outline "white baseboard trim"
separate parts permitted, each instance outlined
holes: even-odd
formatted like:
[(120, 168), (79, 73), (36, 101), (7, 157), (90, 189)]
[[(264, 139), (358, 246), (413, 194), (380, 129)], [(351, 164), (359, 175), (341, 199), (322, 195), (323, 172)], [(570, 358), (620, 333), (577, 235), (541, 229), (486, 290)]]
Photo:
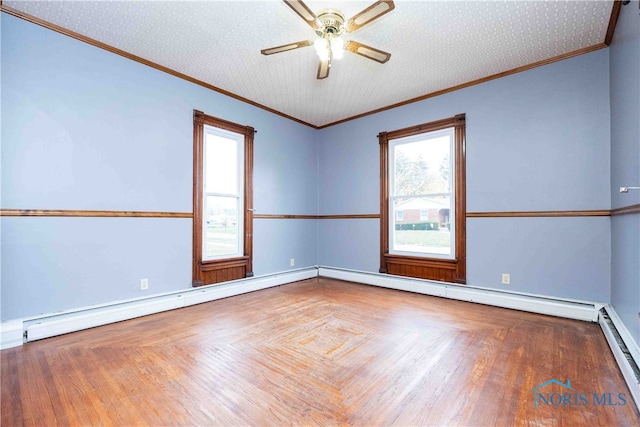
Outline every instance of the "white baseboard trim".
[[(8, 321), (0, 324), (0, 350), (15, 347), (24, 343), (116, 322), (220, 299), (320, 276), (388, 288), (512, 309), (599, 323), (637, 406), (640, 407), (640, 375), (637, 367), (640, 366), (640, 348), (613, 308), (605, 304), (573, 300), (566, 300), (536, 295), (510, 292), (374, 273), (320, 266), (289, 271), (229, 282), (221, 285), (213, 285), (139, 299), (83, 308), (67, 312)], [(631, 362), (619, 342), (623, 342), (630, 356)]]
[(213, 285), (139, 299), (82, 308), (67, 312), (51, 314), (5, 322), (0, 325), (0, 349), (16, 346), (23, 343), (156, 313), (206, 302), (320, 276), (400, 290), (513, 309), (594, 322), (598, 321), (599, 310), (606, 304), (582, 301), (565, 300), (556, 298), (460, 285), (367, 272), (321, 266), (289, 271), (229, 282), (221, 285)]
[(23, 320), (11, 320), (13, 321), (4, 322), (0, 324), (0, 350), (9, 348), (19, 346), (23, 344)]
[[(602, 329), (606, 339), (635, 402), (636, 407), (640, 408), (640, 372), (638, 372), (640, 349), (637, 344), (612, 307), (606, 306), (604, 310), (611, 321), (614, 330), (607, 321), (604, 313), (600, 311), (598, 321)], [(627, 357), (619, 340), (622, 340), (622, 342), (632, 360)]]
[(301, 269), (233, 281), (224, 284), (207, 286), (171, 293), (151, 296), (147, 298), (126, 301), (77, 309), (72, 311), (9, 321), (1, 323), (0, 349), (14, 347), (29, 342), (72, 332), (152, 314), (211, 301), (277, 286), (301, 280), (317, 277), (318, 271), (316, 267)]
[(568, 318), (593, 322), (598, 321), (598, 312), (606, 304), (585, 301), (569, 300), (530, 294), (510, 292), (469, 286), (389, 275), (319, 266), (319, 276), (406, 291), (494, 306)]
[[(599, 323), (637, 407), (640, 408), (640, 348), (613, 308), (606, 304), (582, 301), (559, 299), (543, 296), (519, 293), (508, 293), (503, 291), (481, 288), (380, 274), (332, 268), (320, 266), (319, 271), (320, 276), (429, 295), (525, 311)], [(602, 309), (606, 312), (613, 325), (615, 332), (605, 318)], [(625, 355), (624, 346), (628, 350), (631, 360)], [(618, 341), (624, 342), (622, 347)]]

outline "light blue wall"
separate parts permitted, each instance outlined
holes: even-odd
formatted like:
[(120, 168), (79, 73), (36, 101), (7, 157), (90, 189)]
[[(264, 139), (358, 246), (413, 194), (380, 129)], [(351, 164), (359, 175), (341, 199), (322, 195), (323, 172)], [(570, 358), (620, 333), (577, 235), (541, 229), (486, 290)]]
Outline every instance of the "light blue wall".
[(3, 320), (41, 313), (49, 313), (67, 309), (143, 296), (148, 294), (140, 292), (140, 278), (148, 278), (153, 294), (188, 288), (191, 281), (191, 219), (93, 218), (27, 218), (11, 217), (2, 219), (2, 286)]
[[(610, 230), (609, 217), (561, 218), (499, 218), (471, 219), (467, 221), (467, 282), (473, 285), (548, 295), (564, 298), (607, 302), (609, 298), (610, 268)], [(501, 285), (501, 274), (505, 272), (511, 274), (511, 286)]]
[[(256, 128), (254, 166), (254, 203), (259, 213), (289, 213), (314, 214), (318, 211), (317, 148), (314, 129), (308, 127), (8, 15), (2, 13), (2, 173), (2, 208), (192, 212), (192, 181), (193, 109)], [(1, 320), (191, 288), (191, 219), (97, 218), (2, 218)], [(292, 224), (270, 220), (256, 220), (254, 234), (254, 274), (260, 275), (289, 269), (289, 258), (296, 258), (296, 268), (317, 264), (317, 225), (315, 220)], [(139, 279), (150, 278), (150, 290), (139, 291)]]
[[(640, 192), (633, 192), (622, 194), (618, 192), (619, 186), (640, 186), (640, 21), (638, 1), (622, 7), (610, 50), (611, 96), (611, 173), (612, 209), (640, 204)], [(640, 343), (640, 250), (640, 214), (612, 216), (612, 305), (637, 342)]]
[[(296, 219), (277, 220), (267, 219), (255, 219), (254, 224), (254, 264), (259, 265), (266, 265), (271, 266), (271, 271), (281, 271), (317, 265), (318, 255), (317, 250), (318, 238), (318, 232), (317, 219), (306, 219), (302, 220)], [(290, 267), (290, 259), (294, 259), (294, 266)]]
[[(324, 129), (320, 131), (320, 206), (323, 214), (366, 214), (379, 212), (379, 156), (378, 133), (466, 113), (467, 129), (467, 212), (610, 209), (610, 190), (609, 63), (606, 49), (590, 53)], [(610, 222), (608, 218), (575, 218), (523, 218), (493, 219), (471, 218), (467, 220), (467, 280), (472, 285), (595, 301), (608, 301), (610, 296)], [(320, 264), (373, 271), (378, 271), (379, 227), (374, 220), (323, 220), (321, 224)], [(512, 283), (508, 288), (500, 284), (501, 273), (512, 273)]]
[[(370, 214), (379, 212), (379, 133), (463, 113), (467, 115), (467, 211), (472, 212), (494, 211), (610, 209), (613, 180), (620, 152), (611, 148), (609, 99), (609, 51), (602, 50), (317, 131), (137, 63), (3, 14), (2, 18), (2, 208), (191, 211), (192, 153), (192, 109), (256, 128), (253, 202), (258, 214)], [(191, 279), (191, 221), (187, 219), (91, 218), (1, 218), (2, 230), (2, 320), (189, 288)], [(611, 290), (611, 221), (607, 217), (468, 219), (468, 284), (570, 298), (609, 302)], [(296, 268), (318, 264), (376, 272), (379, 267), (379, 223), (377, 219), (303, 220), (256, 219), (254, 225), (254, 273), (258, 275), (290, 269), (289, 258), (296, 259)], [(501, 273), (512, 273), (512, 285), (506, 288), (499, 284)], [(614, 222), (613, 249), (616, 254), (616, 235), (630, 229)], [(150, 294), (138, 290), (140, 278), (150, 278)], [(634, 292), (622, 286), (619, 301)], [(611, 74), (619, 72), (612, 54)], [(638, 282), (636, 268), (627, 280)], [(612, 82), (612, 110), (617, 95)]]
[[(261, 114), (261, 120), (256, 121), (259, 130), (256, 136), (255, 146), (254, 183), (254, 206), (256, 214), (305, 215), (315, 215), (318, 211), (318, 157), (315, 130), (271, 114)], [(318, 234), (317, 220), (269, 219), (255, 218), (254, 223), (254, 272), (255, 275), (317, 265)], [(294, 267), (290, 267), (290, 261), (293, 257), (295, 263)]]
[(320, 221), (319, 228), (321, 236), (319, 250), (320, 265), (366, 271), (377, 272), (379, 268), (379, 259), (380, 221), (376, 219), (327, 219)]

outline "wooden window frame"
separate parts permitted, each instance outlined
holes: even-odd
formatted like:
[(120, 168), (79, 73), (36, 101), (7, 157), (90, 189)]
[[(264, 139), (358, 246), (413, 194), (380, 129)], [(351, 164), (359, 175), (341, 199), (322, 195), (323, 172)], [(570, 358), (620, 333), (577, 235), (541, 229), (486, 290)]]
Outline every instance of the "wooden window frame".
[[(194, 138), (193, 153), (194, 157), (193, 174), (193, 246), (192, 283), (194, 287), (223, 282), (253, 276), (252, 264), (253, 248), (253, 156), (254, 128), (237, 124), (208, 115), (198, 110), (194, 110)], [(244, 248), (243, 256), (203, 261), (202, 257), (203, 221), (203, 201), (204, 129), (205, 124), (239, 134), (244, 135), (244, 213), (243, 218), (244, 238), (243, 242)]]
[[(452, 117), (388, 132), (382, 132), (378, 135), (380, 148), (380, 273), (389, 274), (466, 284), (466, 134), (466, 118), (464, 113)], [(455, 173), (455, 254), (454, 259), (446, 259), (390, 254), (389, 249), (389, 140), (397, 139), (439, 130), (454, 127)]]

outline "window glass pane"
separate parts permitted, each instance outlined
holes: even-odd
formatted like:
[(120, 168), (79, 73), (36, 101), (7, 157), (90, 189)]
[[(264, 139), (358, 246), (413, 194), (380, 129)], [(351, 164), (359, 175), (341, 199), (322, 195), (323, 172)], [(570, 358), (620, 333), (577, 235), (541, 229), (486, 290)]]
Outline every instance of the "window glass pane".
[(215, 133), (207, 132), (205, 142), (205, 156), (204, 160), (205, 180), (205, 192), (210, 193), (238, 195), (238, 186), (238, 142), (233, 139), (224, 137)]
[(449, 193), (451, 188), (449, 179), (451, 159), (451, 142), (453, 135), (449, 131), (448, 134), (432, 138), (426, 133), (422, 139), (411, 142), (394, 144), (394, 182), (393, 191), (396, 196), (438, 193)]
[(452, 254), (452, 247), (450, 213), (452, 209), (451, 204), (451, 196), (414, 197), (394, 198), (393, 203), (395, 221), (392, 225), (392, 246), (394, 251), (401, 252), (426, 253), (431, 254), (448, 255)]
[(204, 234), (205, 238), (204, 247), (204, 259), (218, 257), (222, 255), (236, 255), (239, 251), (240, 246), (239, 219), (239, 198), (235, 197), (211, 196), (205, 196), (205, 215)]
[(427, 133), (396, 140), (390, 143), (392, 167), (390, 178), (390, 217), (390, 252), (395, 253), (405, 253), (449, 258), (453, 258), (455, 253), (454, 243), (453, 216), (455, 210), (452, 190), (454, 187), (452, 169), (453, 143), (454, 139), (453, 128)]

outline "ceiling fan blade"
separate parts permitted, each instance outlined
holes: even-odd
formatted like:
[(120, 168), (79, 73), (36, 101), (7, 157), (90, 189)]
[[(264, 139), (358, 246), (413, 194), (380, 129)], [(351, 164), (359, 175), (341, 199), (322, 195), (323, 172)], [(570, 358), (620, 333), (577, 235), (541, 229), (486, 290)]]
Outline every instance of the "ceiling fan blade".
[(321, 26), (320, 22), (315, 14), (309, 9), (307, 5), (300, 0), (284, 0), (285, 3), (291, 8), (310, 26), (315, 30)]
[(284, 45), (261, 50), (262, 55), (269, 55), (283, 52), (303, 47), (310, 46), (313, 42), (307, 40)]
[(348, 41), (345, 45), (345, 49), (351, 52), (362, 56), (369, 59), (376, 61), (380, 63), (385, 63), (391, 58), (391, 54), (378, 49), (373, 48), (354, 41)]
[(378, 18), (391, 11), (395, 8), (394, 2), (391, 0), (380, 0), (349, 19), (346, 25), (346, 32), (354, 32)]
[(331, 62), (330, 58), (325, 60), (321, 60), (318, 67), (317, 78), (318, 79), (323, 79), (328, 77), (330, 69)]

